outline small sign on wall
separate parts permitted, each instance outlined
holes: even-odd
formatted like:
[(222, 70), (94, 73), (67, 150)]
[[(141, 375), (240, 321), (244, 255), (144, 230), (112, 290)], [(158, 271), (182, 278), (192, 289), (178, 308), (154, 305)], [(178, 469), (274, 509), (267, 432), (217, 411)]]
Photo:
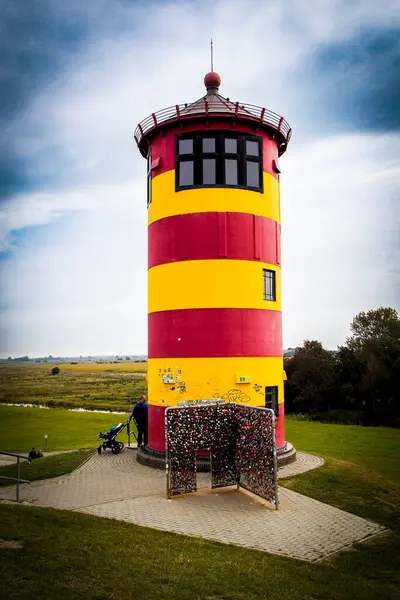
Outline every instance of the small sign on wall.
[(248, 376), (241, 373), (236, 373), (236, 383), (238, 384), (242, 384), (251, 383), (251, 377)]

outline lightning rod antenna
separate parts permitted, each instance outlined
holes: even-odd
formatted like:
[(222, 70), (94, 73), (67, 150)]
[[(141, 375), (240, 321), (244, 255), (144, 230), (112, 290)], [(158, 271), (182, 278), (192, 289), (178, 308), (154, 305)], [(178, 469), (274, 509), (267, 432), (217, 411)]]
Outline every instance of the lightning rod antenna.
[(211, 53), (211, 71), (212, 73), (214, 69), (213, 68), (213, 42), (211, 37), (210, 49)]

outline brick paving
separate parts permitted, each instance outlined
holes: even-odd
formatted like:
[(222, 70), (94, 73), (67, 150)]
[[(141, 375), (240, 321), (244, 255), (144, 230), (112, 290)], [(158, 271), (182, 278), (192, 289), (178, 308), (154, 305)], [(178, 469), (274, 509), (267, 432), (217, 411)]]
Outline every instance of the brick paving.
[(278, 478), (286, 478), (306, 472), (322, 466), (324, 463), (324, 459), (318, 456), (312, 455), (297, 451), (296, 456), (296, 461), (292, 463), (286, 465), (282, 467), (278, 470)]
[[(21, 497), (26, 503), (76, 511), (130, 522), (144, 526), (251, 548), (313, 562), (322, 560), (334, 553), (385, 531), (381, 526), (284, 488), (280, 488), (280, 510), (276, 511), (267, 503), (248, 493), (231, 488), (210, 491), (210, 474), (198, 473), (198, 492), (170, 500), (166, 499), (166, 479), (164, 471), (152, 469), (136, 463), (136, 450), (126, 449), (116, 456), (109, 453), (100, 455), (95, 454), (71, 475), (21, 486)], [(298, 461), (279, 470), (279, 477), (289, 477), (319, 466), (324, 463), (321, 458), (298, 452)], [(14, 486), (0, 489), (0, 500), (9, 500), (15, 497)]]

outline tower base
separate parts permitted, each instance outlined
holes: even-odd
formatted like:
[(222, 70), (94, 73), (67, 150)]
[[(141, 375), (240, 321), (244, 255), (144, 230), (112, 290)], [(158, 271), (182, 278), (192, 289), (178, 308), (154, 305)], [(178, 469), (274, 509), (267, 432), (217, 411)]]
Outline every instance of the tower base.
[[(137, 456), (137, 460), (140, 464), (159, 469), (166, 469), (166, 464), (165, 453), (153, 449), (147, 446), (143, 446), (138, 449)], [(296, 459), (296, 450), (290, 442), (285, 442), (285, 445), (277, 450), (278, 469), (285, 465), (295, 461)], [(210, 456), (197, 456), (197, 472), (210, 472)]]

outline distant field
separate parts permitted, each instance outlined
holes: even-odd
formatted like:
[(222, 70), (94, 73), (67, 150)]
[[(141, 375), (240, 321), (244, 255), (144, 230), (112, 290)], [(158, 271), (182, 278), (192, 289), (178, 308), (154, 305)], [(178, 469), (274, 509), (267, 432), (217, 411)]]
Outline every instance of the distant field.
[(95, 362), (73, 364), (69, 363), (54, 363), (54, 365), (50, 363), (44, 364), (38, 363), (34, 364), (38, 366), (48, 367), (52, 368), (56, 364), (69, 370), (74, 371), (103, 371), (122, 372), (120, 373), (126, 372), (131, 373), (136, 372), (143, 373), (147, 372), (147, 362), (143, 363), (130, 362), (126, 361), (115, 363), (93, 363)]
[(102, 371), (129, 372), (127, 373), (137, 372), (142, 373), (147, 372), (147, 362), (123, 361), (106, 363), (88, 362), (62, 362), (54, 361), (35, 363), (37, 362), (18, 362), (16, 363), (4, 361), (0, 361), (0, 369), (37, 369), (50, 370), (55, 366), (71, 371)]
[(2, 362), (0, 366), (0, 403), (24, 403), (62, 408), (83, 408), (92, 409), (129, 411), (133, 401), (143, 394), (147, 394), (147, 382), (145, 377), (147, 368), (147, 363), (124, 362), (115, 364), (77, 363), (79, 364), (58, 363), (60, 371), (59, 375), (52, 375), (51, 370), (57, 363), (12, 363)]

